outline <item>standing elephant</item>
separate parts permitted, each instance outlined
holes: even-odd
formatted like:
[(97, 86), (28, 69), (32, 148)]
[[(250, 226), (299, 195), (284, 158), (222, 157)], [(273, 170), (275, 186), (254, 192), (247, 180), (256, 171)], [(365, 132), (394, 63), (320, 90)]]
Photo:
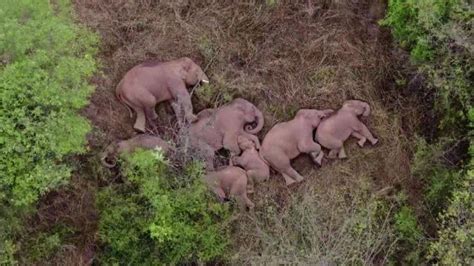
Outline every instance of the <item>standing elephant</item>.
[[(164, 153), (169, 153), (170, 151), (174, 151), (174, 148), (161, 138), (157, 136), (154, 136), (145, 134), (141, 134), (127, 140), (123, 140), (115, 143), (110, 144), (101, 155), (101, 161), (104, 166), (111, 168), (115, 166), (115, 162), (117, 155), (121, 154), (125, 154), (132, 153), (136, 150), (140, 148), (145, 149), (150, 149), (161, 148)], [(109, 163), (108, 161), (113, 161), (113, 163)]]
[(268, 132), (263, 141), (260, 153), (263, 159), (270, 164), (273, 168), (281, 173), (285, 180), (286, 185), (290, 185), (296, 182), (300, 182), (304, 179), (291, 165), (290, 161), (302, 153), (306, 153), (310, 154), (314, 162), (321, 165), (322, 156), (318, 157), (322, 147), (313, 140), (313, 131), (319, 124), (322, 118), (326, 117), (334, 111), (330, 109), (325, 110), (307, 109), (301, 109), (296, 114), (295, 119), (277, 124)]
[(179, 59), (166, 62), (156, 63), (143, 63), (134, 67), (127, 72), (116, 88), (116, 95), (119, 100), (135, 111), (137, 116), (134, 127), (137, 131), (145, 132), (146, 122), (152, 125), (157, 116), (155, 109), (155, 105), (160, 102), (171, 100), (173, 109), (177, 116), (179, 124), (183, 119), (182, 109), (184, 112), (184, 118), (190, 123), (197, 119), (193, 112), (191, 100), (187, 87), (192, 86), (201, 82), (208, 83), (209, 79), (200, 67), (187, 57), (184, 57)]
[(253, 209), (255, 205), (248, 197), (247, 192), (247, 176), (245, 171), (241, 168), (232, 166), (227, 167), (223, 168), (216, 171), (210, 172), (204, 177), (206, 183), (210, 188), (218, 197), (222, 202), (229, 197), (234, 197), (242, 208), (246, 206), (250, 209)]
[(361, 115), (366, 117), (370, 115), (370, 106), (365, 102), (357, 100), (347, 100), (337, 112), (321, 122), (316, 132), (316, 141), (326, 148), (331, 149), (328, 156), (333, 159), (337, 156), (340, 158), (347, 158), (343, 144), (351, 135), (359, 139), (358, 144), (362, 148), (368, 139), (374, 146), (379, 140), (375, 138), (368, 129), (357, 117)]
[[(198, 113), (198, 121), (190, 125), (190, 133), (191, 145), (198, 149), (200, 153), (204, 153), (208, 169), (213, 169), (213, 160), (215, 151), (224, 148), (230, 151), (232, 157), (241, 153), (237, 140), (237, 136), (242, 136), (251, 140), (259, 146), (259, 140), (254, 134), (260, 132), (264, 124), (264, 118), (262, 112), (251, 103), (246, 100), (238, 97), (231, 102), (216, 109), (206, 109)], [(255, 123), (257, 125), (253, 128), (250, 126)]]
[(243, 151), (241, 155), (236, 157), (231, 158), (232, 164), (237, 165), (242, 167), (246, 170), (248, 179), (247, 185), (247, 189), (248, 193), (253, 193), (254, 187), (255, 182), (262, 182), (269, 179), (270, 175), (270, 171), (269, 167), (265, 161), (261, 157), (259, 153), (256, 148), (256, 144), (252, 141), (240, 135), (237, 140), (239, 146)]

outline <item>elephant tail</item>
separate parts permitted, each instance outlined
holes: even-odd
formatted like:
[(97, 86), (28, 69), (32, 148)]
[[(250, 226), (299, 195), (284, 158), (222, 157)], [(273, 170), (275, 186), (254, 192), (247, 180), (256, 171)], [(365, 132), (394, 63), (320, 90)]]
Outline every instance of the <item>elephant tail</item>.
[(249, 124), (245, 125), (244, 129), (247, 133), (254, 134), (254, 135), (261, 131), (264, 125), (264, 118), (263, 113), (259, 110), (257, 108), (256, 115), (256, 120), (257, 124), (253, 129)]
[(131, 118), (133, 117), (133, 113), (131, 105), (126, 99), (123, 95), (122, 92), (123, 78), (119, 83), (116, 88), (116, 97), (120, 102), (124, 104), (129, 112), (130, 119)]

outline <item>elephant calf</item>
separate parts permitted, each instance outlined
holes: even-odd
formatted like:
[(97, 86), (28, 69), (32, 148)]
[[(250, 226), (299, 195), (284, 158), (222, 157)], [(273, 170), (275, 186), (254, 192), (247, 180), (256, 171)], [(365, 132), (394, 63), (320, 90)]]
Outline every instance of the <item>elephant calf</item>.
[(296, 158), (299, 154), (304, 153), (310, 154), (314, 162), (321, 165), (322, 156), (317, 156), (321, 151), (321, 146), (313, 140), (313, 131), (319, 124), (322, 118), (326, 117), (334, 111), (330, 109), (325, 110), (305, 109), (301, 109), (297, 113), (294, 119), (287, 122), (283, 122), (275, 125), (267, 134), (264, 139), (262, 145), (261, 154), (263, 159), (269, 163), (271, 167), (280, 172), (284, 178), (287, 186), (305, 179), (290, 165), (290, 160)]
[(368, 139), (374, 146), (379, 140), (375, 138), (368, 129), (357, 117), (361, 115), (366, 117), (370, 115), (370, 106), (365, 102), (357, 100), (350, 100), (343, 103), (345, 104), (337, 112), (321, 122), (316, 131), (316, 141), (326, 148), (330, 149), (329, 158), (334, 158), (337, 156), (340, 158), (347, 158), (343, 144), (351, 135), (359, 139), (358, 144), (362, 148)]
[(269, 167), (265, 161), (261, 157), (259, 153), (256, 148), (256, 144), (252, 141), (243, 136), (239, 136), (237, 140), (239, 146), (243, 151), (241, 155), (236, 157), (231, 158), (233, 164), (243, 167), (247, 172), (248, 182), (247, 189), (248, 193), (253, 193), (254, 187), (255, 182), (262, 182), (269, 179), (270, 175), (270, 171)]
[(184, 111), (184, 118), (190, 123), (197, 119), (193, 113), (193, 109), (190, 96), (187, 87), (192, 86), (201, 82), (208, 83), (209, 79), (200, 67), (187, 57), (183, 57), (172, 61), (157, 63), (143, 63), (134, 67), (127, 72), (116, 88), (116, 95), (118, 99), (136, 112), (136, 121), (133, 128), (144, 133), (147, 121), (150, 125), (157, 117), (155, 110), (155, 105), (160, 102), (171, 100), (173, 109), (178, 119), (179, 124), (183, 120), (182, 111)]
[(165, 154), (171, 152), (169, 151), (174, 151), (174, 148), (161, 138), (157, 136), (154, 136), (145, 134), (141, 134), (127, 140), (123, 140), (116, 143), (111, 143), (101, 155), (101, 161), (104, 166), (111, 168), (115, 166), (115, 162), (113, 163), (109, 163), (106, 161), (115, 161), (117, 156), (120, 154), (125, 154), (132, 153), (136, 150), (140, 148), (145, 149), (150, 149), (161, 148)]
[[(264, 117), (261, 111), (255, 106), (247, 100), (240, 98), (236, 98), (231, 102), (215, 109), (205, 109), (197, 114), (198, 120), (190, 126), (190, 140), (192, 147), (200, 152), (205, 158), (207, 169), (210, 170), (214, 169), (213, 160), (215, 152), (222, 148), (229, 150), (232, 157), (241, 153), (237, 140), (237, 136), (243, 136), (252, 140), (259, 145), (259, 140), (254, 134), (260, 132), (264, 124)], [(251, 127), (252, 124), (256, 124), (254, 128)]]
[(222, 202), (229, 197), (234, 197), (238, 203), (241, 208), (248, 207), (249, 209), (253, 209), (255, 205), (247, 196), (247, 177), (246, 172), (242, 169), (238, 167), (231, 166), (227, 166), (216, 171), (210, 172), (204, 177), (206, 183), (209, 187), (218, 197)]

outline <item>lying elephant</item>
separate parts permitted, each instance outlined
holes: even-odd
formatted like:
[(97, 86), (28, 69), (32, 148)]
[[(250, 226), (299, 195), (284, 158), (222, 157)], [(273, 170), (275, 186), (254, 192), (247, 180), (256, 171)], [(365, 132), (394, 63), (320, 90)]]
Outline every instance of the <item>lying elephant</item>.
[(146, 122), (152, 124), (157, 117), (155, 110), (155, 105), (160, 102), (171, 100), (173, 109), (177, 116), (179, 124), (182, 120), (182, 110), (184, 110), (184, 117), (189, 123), (196, 120), (196, 116), (194, 115), (190, 96), (186, 86), (192, 86), (201, 82), (208, 83), (209, 79), (200, 67), (187, 57), (184, 57), (179, 59), (160, 63), (143, 63), (134, 67), (127, 72), (116, 88), (116, 94), (118, 99), (136, 112), (137, 115), (134, 127), (137, 131), (145, 132)]
[(241, 208), (248, 207), (249, 209), (253, 209), (255, 205), (247, 196), (247, 177), (246, 172), (242, 169), (238, 167), (230, 166), (225, 167), (216, 171), (210, 172), (204, 177), (206, 183), (209, 187), (218, 197), (222, 201), (230, 197), (232, 197), (236, 199)]
[(253, 193), (254, 187), (255, 182), (262, 182), (268, 180), (270, 176), (270, 171), (269, 167), (265, 161), (261, 157), (259, 153), (256, 148), (256, 144), (252, 141), (240, 135), (237, 140), (239, 146), (243, 151), (241, 155), (236, 157), (231, 158), (232, 164), (237, 165), (242, 167), (246, 170), (248, 179), (248, 183), (247, 188), (248, 193)]
[[(191, 145), (203, 153), (206, 161), (207, 168), (210, 170), (214, 168), (213, 164), (213, 160), (215, 152), (222, 148), (229, 150), (232, 157), (241, 153), (237, 140), (237, 136), (243, 136), (255, 142), (259, 146), (259, 140), (254, 134), (260, 132), (264, 124), (264, 118), (262, 112), (250, 102), (241, 98), (238, 98), (227, 104), (215, 109), (206, 109), (198, 113), (198, 121), (190, 125), (190, 133)], [(250, 127), (252, 123), (257, 123), (254, 128)]]
[[(140, 148), (145, 149), (150, 149), (161, 148), (165, 154), (175, 150), (174, 148), (161, 138), (157, 136), (154, 136), (145, 134), (141, 134), (127, 140), (123, 140), (115, 143), (110, 144), (101, 155), (101, 161), (104, 166), (111, 168), (115, 166), (115, 162), (117, 156), (121, 154), (127, 154), (132, 153), (136, 150)], [(107, 161), (113, 161), (114, 163), (110, 163)]]
[(357, 100), (347, 100), (343, 105), (336, 113), (327, 118), (322, 121), (316, 131), (316, 141), (326, 148), (330, 149), (328, 157), (333, 159), (337, 156), (340, 158), (347, 158), (343, 145), (344, 141), (353, 136), (359, 139), (358, 144), (362, 148), (367, 140), (368, 139), (374, 146), (379, 140), (375, 138), (368, 129), (357, 117), (361, 115), (366, 117), (370, 115), (370, 106), (365, 102)]
[(321, 165), (322, 155), (318, 157), (321, 150), (321, 146), (313, 140), (313, 131), (319, 124), (322, 118), (326, 117), (334, 111), (330, 109), (325, 110), (305, 109), (301, 109), (296, 114), (295, 119), (277, 124), (268, 132), (263, 141), (260, 153), (263, 159), (270, 164), (273, 168), (281, 173), (285, 180), (286, 185), (290, 185), (296, 182), (301, 182), (304, 178), (290, 165), (290, 160), (295, 158), (301, 153), (306, 153), (310, 154), (314, 162)]

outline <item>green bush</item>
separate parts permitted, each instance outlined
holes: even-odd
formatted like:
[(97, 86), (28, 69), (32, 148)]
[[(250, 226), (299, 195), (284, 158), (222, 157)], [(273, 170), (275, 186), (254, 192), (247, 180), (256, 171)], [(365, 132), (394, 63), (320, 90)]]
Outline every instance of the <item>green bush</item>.
[(0, 262), (8, 259), (15, 249), (15, 243), (11, 240), (15, 231), (20, 229), (21, 217), (41, 195), (67, 181), (72, 169), (67, 165), (66, 155), (84, 152), (85, 134), (91, 129), (88, 121), (77, 114), (78, 109), (87, 104), (87, 98), (94, 89), (87, 82), (96, 69), (94, 57), (97, 40), (96, 36), (74, 24), (70, 18), (69, 7), (65, 1), (54, 1), (54, 5), (48, 1), (20, 0), (15, 2), (0, 0), (0, 176), (0, 244), (6, 247), (6, 253), (2, 248)]
[[(473, 265), (474, 261), (474, 253), (472, 249), (474, 238), (474, 161), (473, 158), (474, 153), (474, 144), (471, 139), (470, 154), (472, 159), (466, 168), (458, 173), (461, 178), (458, 186), (454, 191), (447, 207), (439, 216), (439, 225), (438, 238), (430, 244), (429, 248), (428, 259), (435, 261), (442, 265)], [(474, 124), (474, 110), (472, 110), (469, 117), (472, 127)]]
[(123, 172), (127, 179), (125, 183), (112, 186), (105, 189), (99, 193), (98, 206), (101, 213), (99, 233), (104, 246), (101, 261), (105, 263), (150, 264), (170, 264), (213, 261), (222, 257), (228, 245), (228, 233), (223, 223), (228, 215), (228, 211), (225, 205), (218, 203), (210, 197), (207, 189), (201, 181), (202, 167), (198, 164), (189, 165), (184, 173), (178, 176), (171, 172), (161, 152), (157, 151), (139, 151), (128, 157), (122, 162)]
[(473, 219), (472, 214), (472, 162), (472, 151), (466, 155), (467, 159), (452, 165), (447, 164), (445, 157), (447, 148), (458, 142), (471, 140), (474, 116), (472, 87), (473, 88), (472, 25), (474, 14), (470, 1), (464, 0), (389, 0), (387, 16), (380, 24), (390, 27), (395, 38), (402, 47), (410, 51), (412, 61), (417, 65), (419, 70), (426, 78), (430, 93), (434, 95), (434, 106), (426, 106), (436, 110), (440, 119), (436, 139), (429, 142), (421, 138), (418, 139), (412, 171), (414, 175), (425, 182), (425, 201), (433, 217), (440, 215), (438, 236), (427, 249), (428, 241), (414, 241), (420, 230), (415, 230), (416, 221), (409, 211), (402, 209), (395, 219), (398, 228), (403, 240), (413, 236), (413, 241), (405, 241), (405, 261), (418, 264), (421, 253), (428, 251), (428, 260), (445, 265), (472, 264)]
[(381, 24), (390, 27), (395, 38), (403, 48), (410, 50), (413, 61), (418, 64), (420, 71), (428, 77), (429, 84), (435, 89), (436, 100), (435, 106), (441, 115), (442, 119), (440, 127), (445, 130), (445, 134), (451, 137), (458, 137), (462, 134), (466, 134), (467, 114), (472, 106), (473, 69), (472, 44), (469, 40), (469, 36), (472, 36), (472, 27), (471, 23), (474, 16), (472, 8), (468, 0), (390, 0), (387, 15)]

